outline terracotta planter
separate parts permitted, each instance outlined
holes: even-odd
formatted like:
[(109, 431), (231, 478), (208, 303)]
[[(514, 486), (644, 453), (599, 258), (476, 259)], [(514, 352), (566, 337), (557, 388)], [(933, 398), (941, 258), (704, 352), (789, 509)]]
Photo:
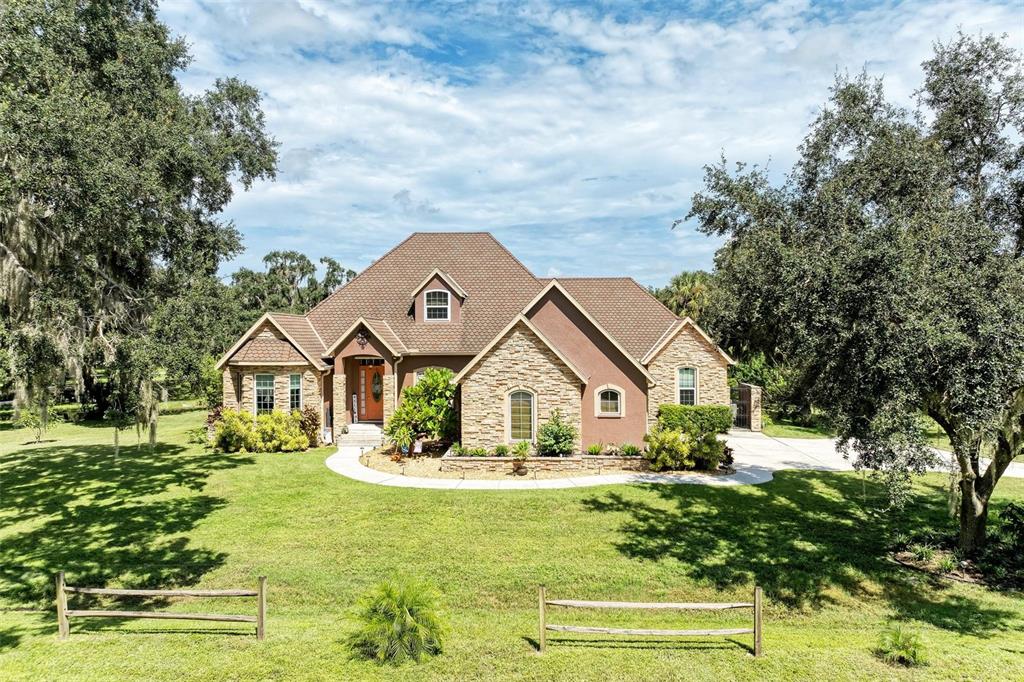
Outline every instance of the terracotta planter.
[(518, 460), (513, 462), (513, 474), (518, 475), (524, 475), (527, 473), (527, 469), (526, 462)]

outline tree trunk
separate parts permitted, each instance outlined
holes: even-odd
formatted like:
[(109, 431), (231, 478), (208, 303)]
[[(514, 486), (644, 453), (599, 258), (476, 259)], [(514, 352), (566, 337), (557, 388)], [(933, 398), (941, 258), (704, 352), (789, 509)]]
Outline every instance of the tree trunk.
[(960, 482), (961, 493), (959, 547), (966, 554), (971, 554), (984, 544), (986, 535), (988, 507), (988, 497), (981, 498), (977, 492), (974, 479), (963, 478)]

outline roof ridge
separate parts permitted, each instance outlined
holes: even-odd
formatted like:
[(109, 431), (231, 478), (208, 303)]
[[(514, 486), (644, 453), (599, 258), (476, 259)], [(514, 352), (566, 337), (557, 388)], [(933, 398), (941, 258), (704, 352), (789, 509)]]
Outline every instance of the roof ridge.
[(417, 233), (410, 234), (404, 239), (383, 254), (350, 280), (319, 302), (304, 315), (308, 318), (312, 313), (334, 297), (353, 282), (359, 279), (376, 266), (381, 263), (384, 259), (414, 237)]
[(483, 232), (479, 234), (485, 234), (508, 255), (538, 284), (540, 283), (536, 275), (524, 264), (499, 240), (491, 232)]
[(628, 276), (623, 279), (627, 279), (643, 292), (650, 298), (656, 302), (678, 320), (683, 320), (684, 318), (675, 313), (667, 306), (655, 296), (653, 294), (648, 288), (643, 286), (632, 277)]

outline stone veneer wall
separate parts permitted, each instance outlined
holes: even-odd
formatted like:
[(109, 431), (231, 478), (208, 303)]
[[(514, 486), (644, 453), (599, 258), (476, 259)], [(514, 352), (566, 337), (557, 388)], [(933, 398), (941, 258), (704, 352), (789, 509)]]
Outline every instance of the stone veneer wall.
[(750, 384), (743, 384), (749, 387), (750, 391), (750, 429), (753, 431), (762, 431), (762, 387)]
[(332, 375), (332, 396), (333, 424), (335, 429), (334, 436), (335, 442), (337, 442), (337, 438), (340, 433), (339, 429), (349, 423), (348, 414), (346, 410), (346, 377), (343, 366), (344, 362), (340, 359), (336, 359), (334, 369)]
[[(313, 406), (319, 410), (322, 404), (320, 388), (320, 376), (313, 366), (260, 366), (228, 367), (223, 370), (224, 408), (235, 409), (252, 412), (254, 408), (254, 387), (256, 374), (272, 374), (276, 377), (274, 381), (275, 397), (275, 409), (287, 410), (289, 405), (290, 375), (298, 373), (302, 375), (302, 396), (303, 406)], [(235, 400), (234, 375), (241, 375), (241, 402)]]
[(655, 424), (658, 409), (661, 404), (674, 404), (678, 403), (677, 388), (677, 367), (692, 367), (697, 369), (698, 381), (697, 404), (708, 404), (731, 405), (727, 373), (728, 364), (715, 349), (702, 338), (693, 328), (688, 326), (675, 337), (648, 365), (648, 370), (657, 383), (648, 392), (648, 426)]
[[(461, 430), (462, 446), (469, 448), (481, 447), (490, 449), (499, 444), (508, 443), (508, 392), (519, 388), (530, 390), (535, 396), (535, 431), (548, 420), (555, 409), (560, 409), (563, 417), (581, 433), (581, 381), (525, 324), (519, 323), (480, 360), (461, 382)], [(580, 441), (578, 435), (574, 447), (580, 450)]]
[(396, 375), (392, 372), (390, 372), (386, 369), (382, 379), (383, 397), (383, 403), (382, 408), (385, 425), (395, 411)]
[[(642, 457), (604, 456), (583, 455), (570, 457), (531, 457), (526, 460), (527, 471), (598, 471), (602, 469), (620, 469), (638, 471), (649, 471), (648, 461)], [(495, 457), (445, 456), (440, 459), (440, 471), (488, 471), (492, 472), (511, 471), (514, 461), (511, 457)]]

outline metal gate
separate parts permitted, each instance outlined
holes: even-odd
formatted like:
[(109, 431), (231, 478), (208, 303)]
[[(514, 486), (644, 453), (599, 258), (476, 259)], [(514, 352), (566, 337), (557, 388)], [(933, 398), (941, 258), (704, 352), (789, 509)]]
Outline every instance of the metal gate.
[(730, 390), (733, 410), (733, 423), (734, 427), (748, 429), (750, 428), (751, 409), (751, 391), (748, 385), (742, 384)]

